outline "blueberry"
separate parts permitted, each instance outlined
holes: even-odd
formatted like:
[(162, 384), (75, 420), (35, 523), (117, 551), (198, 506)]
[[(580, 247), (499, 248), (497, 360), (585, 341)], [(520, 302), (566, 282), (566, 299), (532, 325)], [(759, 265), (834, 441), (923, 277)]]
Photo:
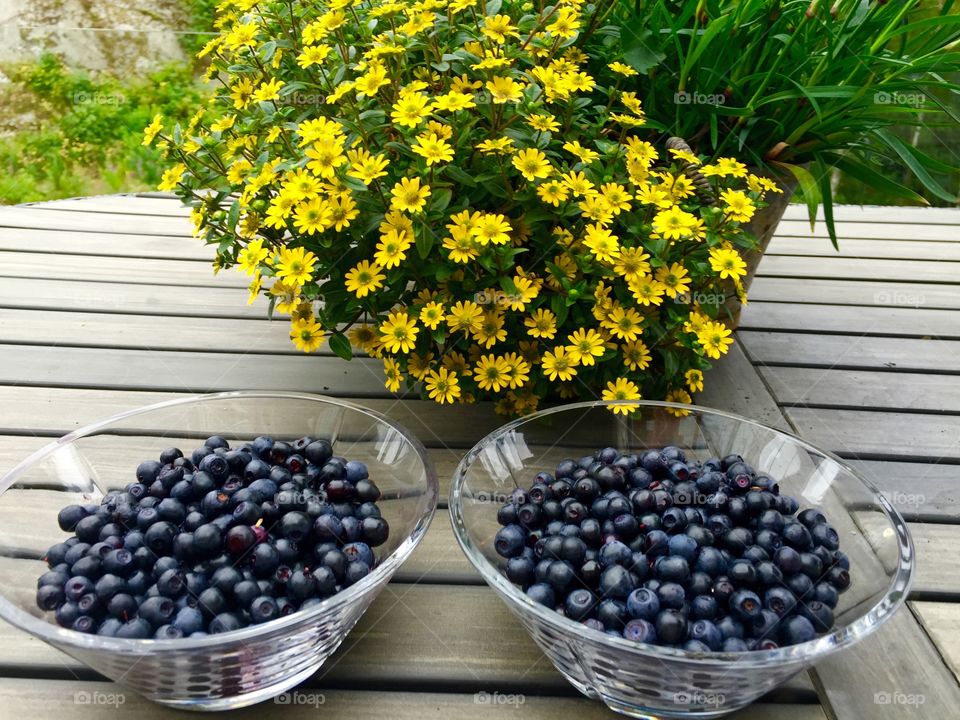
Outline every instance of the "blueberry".
[(816, 631), (823, 633), (830, 631), (834, 624), (834, 616), (830, 607), (826, 604), (817, 600), (812, 600), (805, 603), (799, 607), (799, 614), (809, 620), (813, 625)]
[(613, 540), (604, 544), (600, 549), (598, 555), (598, 561), (603, 568), (615, 565), (623, 564), (629, 561), (632, 555), (631, 550), (623, 543), (618, 540)]
[(671, 556), (679, 556), (686, 560), (688, 563), (693, 562), (698, 546), (697, 541), (688, 535), (675, 535), (670, 537), (668, 544), (668, 551)]
[(90, 515), (83, 506), (75, 504), (64, 507), (58, 512), (58, 524), (61, 530), (65, 532), (73, 532), (76, 528), (79, 522)]
[(155, 481), (164, 464), (154, 460), (148, 460), (141, 463), (136, 470), (136, 477), (138, 482), (148, 486)]
[(690, 603), (690, 617), (694, 619), (700, 619), (713, 620), (717, 618), (719, 611), (719, 607), (716, 600), (712, 595), (701, 594), (694, 597)]
[(372, 547), (376, 547), (385, 543), (389, 537), (389, 526), (386, 520), (379, 516), (377, 517), (364, 517), (361, 521), (361, 536), (366, 543)]
[(144, 619), (150, 623), (155, 628), (169, 623), (174, 614), (176, 607), (174, 603), (170, 598), (161, 596), (153, 596), (145, 599), (140, 605), (138, 611), (139, 617)]
[(106, 609), (110, 615), (120, 620), (125, 622), (135, 616), (138, 610), (138, 604), (135, 598), (131, 594), (125, 593), (118, 593), (111, 598), (107, 604)]
[(732, 582), (737, 585), (744, 587), (755, 588), (758, 582), (758, 578), (756, 568), (750, 560), (742, 559), (738, 559), (730, 563), (727, 574)]
[(279, 552), (271, 545), (266, 543), (257, 544), (251, 554), (251, 566), (255, 574), (259, 577), (265, 577), (273, 574), (276, 570), (280, 563)]
[(800, 571), (809, 577), (814, 581), (818, 580), (822, 577), (824, 566), (819, 556), (813, 553), (806, 552), (800, 554), (801, 566)]
[(105, 574), (96, 581), (93, 590), (99, 599), (101, 603), (106, 604), (115, 595), (127, 591), (127, 585), (123, 579), (115, 575), (109, 574)]
[(809, 508), (802, 511), (797, 514), (797, 520), (809, 530), (819, 524), (828, 522), (822, 512), (813, 508)]
[(144, 533), (144, 540), (145, 546), (156, 555), (164, 555), (169, 553), (172, 549), (173, 543), (173, 538), (178, 534), (178, 527), (169, 521), (158, 521), (151, 525)]
[(312, 520), (306, 513), (298, 511), (288, 512), (282, 516), (279, 531), (285, 537), (297, 542), (301, 541), (310, 534), (312, 525)]
[(743, 639), (735, 637), (728, 637), (723, 640), (723, 643), (721, 648), (722, 652), (731, 652), (740, 653), (749, 651), (749, 647)]
[[(325, 514), (316, 518), (313, 525), (313, 530), (315, 538), (320, 541), (342, 542), (345, 538), (342, 521), (336, 515), (330, 514)], [(522, 530), (517, 526), (516, 526), (522, 536)], [(526, 539), (521, 537), (521, 544)]]
[(773, 560), (785, 575), (791, 575), (800, 572), (802, 568), (801, 554), (791, 547), (782, 547), (777, 550)]
[(632, 618), (651, 620), (657, 615), (660, 609), (660, 604), (659, 599), (656, 593), (646, 588), (637, 588), (630, 593), (627, 598), (626, 605), (627, 611)]
[(671, 644), (677, 644), (681, 642), (686, 638), (687, 632), (687, 622), (680, 610), (670, 608), (661, 610), (654, 622), (658, 638), (662, 643)]
[(655, 576), (662, 581), (684, 584), (690, 579), (690, 568), (685, 558), (677, 556), (661, 556), (656, 559), (654, 566), (654, 572)]
[(819, 523), (809, 531), (813, 542), (832, 551), (838, 550), (839, 546), (839, 536), (835, 529), (826, 523)]
[(499, 530), (496, 535), (494, 541), (494, 547), (499, 555), (506, 558), (516, 557), (520, 554), (525, 546), (526, 534), (520, 525), (507, 525)]
[(193, 533), (194, 542), (193, 543), (196, 553), (201, 557), (210, 557), (219, 554), (223, 548), (223, 534), (219, 527), (212, 523), (206, 523), (197, 528)]
[(657, 642), (657, 631), (653, 624), (645, 619), (633, 619), (626, 624), (623, 630), (623, 637), (634, 642), (653, 644)]
[(667, 554), (669, 550), (669, 536), (664, 532), (660, 530), (652, 530), (647, 533), (646, 540), (647, 545), (646, 554), (651, 557)]
[(373, 567), (376, 561), (374, 553), (367, 544), (360, 542), (349, 543), (343, 547), (342, 551), (349, 562), (354, 562), (358, 561), (366, 563), (368, 566)]
[(799, 522), (795, 522), (785, 525), (782, 536), (784, 544), (801, 552), (807, 550), (812, 546), (813, 542), (810, 531)]
[(744, 622), (752, 622), (755, 618), (759, 616), (762, 609), (762, 605), (759, 597), (752, 591), (743, 589), (734, 591), (729, 600), (729, 607), (734, 616)]
[(184, 637), (184, 633), (177, 627), (168, 624), (160, 627), (156, 630), (153, 637), (158, 640), (175, 640)]
[(187, 606), (179, 609), (170, 624), (181, 631), (185, 637), (200, 631), (205, 627), (202, 611), (199, 608)]
[(691, 639), (699, 641), (705, 645), (712, 651), (717, 651), (721, 650), (723, 643), (723, 636), (715, 624), (711, 621), (707, 619), (698, 619), (689, 626), (689, 635)]
[(228, 597), (232, 594), (235, 586), (241, 582), (243, 578), (240, 572), (235, 568), (231, 566), (217, 568), (210, 577), (210, 587), (215, 588)]
[(273, 597), (262, 595), (257, 597), (249, 603), (249, 613), (251, 618), (254, 623), (258, 624), (270, 621), (280, 616), (280, 611), (277, 602)]
[(672, 582), (663, 582), (656, 590), (657, 595), (661, 608), (670, 608), (679, 610), (683, 608), (686, 600), (686, 594), (682, 585)]
[(62, 586), (48, 585), (42, 585), (37, 589), (36, 599), (37, 605), (42, 609), (46, 611), (54, 610), (65, 601), (65, 594)]
[(791, 645), (806, 642), (812, 640), (816, 637), (816, 630), (812, 622), (801, 615), (795, 615), (784, 620), (780, 627), (779, 634), (782, 645)]
[(316, 591), (320, 597), (326, 597), (332, 595), (336, 590), (336, 585), (337, 581), (336, 577), (331, 569), (325, 566), (321, 566), (313, 570), (312, 574), (315, 582)]
[(580, 621), (584, 619), (592, 612), (597, 601), (596, 597), (588, 590), (581, 587), (570, 592), (566, 597), (564, 603), (564, 612), (567, 617), (576, 621)]
[(211, 634), (215, 634), (233, 631), (241, 628), (243, 624), (240, 619), (235, 613), (228, 612), (224, 612), (217, 615), (209, 624), (208, 629)]
[(785, 586), (790, 589), (797, 598), (806, 599), (813, 591), (813, 581), (806, 575), (798, 573), (785, 578)]
[(717, 627), (721, 634), (725, 639), (730, 638), (744, 639), (746, 634), (742, 623), (741, 623), (729, 615), (725, 615), (720, 620), (716, 622)]
[(713, 547), (706, 547), (701, 550), (694, 567), (698, 571), (703, 572), (713, 577), (725, 574), (727, 570), (727, 562), (720, 550)]
[(838, 566), (834, 566), (827, 573), (826, 579), (837, 591), (842, 593), (849, 588), (851, 581), (848, 570)]
[(620, 565), (611, 565), (604, 569), (601, 574), (599, 589), (601, 593), (604, 597), (624, 599), (634, 590), (634, 582), (629, 573), (625, 568)]
[(759, 639), (769, 637), (775, 637), (781, 618), (777, 613), (768, 609), (764, 608), (756, 618), (754, 618), (750, 625), (750, 632), (752, 638)]
[(226, 609), (228, 604), (225, 596), (219, 589), (211, 587), (203, 591), (197, 598), (197, 607), (208, 617), (215, 616), (222, 612)]
[(815, 585), (813, 595), (815, 599), (831, 608), (835, 608), (839, 601), (839, 595), (836, 588), (826, 582), (820, 582)]
[(630, 618), (624, 602), (610, 598), (606, 598), (599, 603), (596, 610), (597, 618), (603, 625), (606, 630), (613, 630), (621, 633), (626, 623)]

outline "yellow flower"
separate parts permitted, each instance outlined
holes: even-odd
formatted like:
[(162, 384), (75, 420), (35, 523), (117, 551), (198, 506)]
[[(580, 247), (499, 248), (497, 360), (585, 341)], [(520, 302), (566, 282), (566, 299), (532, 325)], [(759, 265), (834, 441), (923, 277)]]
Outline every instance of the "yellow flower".
[(533, 129), (542, 132), (557, 132), (560, 128), (560, 124), (556, 121), (555, 116), (548, 114), (534, 114), (527, 117), (527, 124)]
[(562, 39), (569, 39), (575, 37), (580, 25), (578, 18), (578, 10), (564, 7), (558, 10), (555, 18), (552, 23), (548, 24), (544, 30)]
[(530, 148), (518, 152), (512, 159), (512, 164), (528, 181), (532, 181), (549, 176), (552, 170), (551, 166), (544, 153), (534, 148)]
[(512, 278), (514, 284), (515, 292), (508, 295), (508, 301), (510, 309), (517, 311), (523, 311), (528, 303), (535, 299), (539, 293), (539, 286), (529, 278), (517, 275)]
[(729, 176), (734, 177), (746, 177), (748, 173), (747, 166), (733, 158), (718, 158), (715, 164), (704, 165), (701, 169), (701, 172), (708, 177), (714, 176), (725, 177)]
[(665, 294), (671, 298), (675, 298), (679, 295), (686, 293), (689, 289), (690, 278), (688, 272), (684, 266), (679, 263), (673, 263), (672, 265), (659, 268), (656, 272), (656, 279), (663, 285)]
[(449, 371), (446, 367), (442, 367), (438, 370), (433, 370), (428, 374), (425, 384), (429, 398), (435, 400), (438, 404), (451, 403), (461, 396), (461, 392), (457, 375)]
[(367, 96), (374, 96), (380, 87), (390, 84), (385, 65), (379, 61), (373, 61), (368, 65), (366, 73), (355, 81), (354, 88), (360, 93)]
[(448, 256), (450, 260), (456, 263), (466, 263), (476, 258), (479, 254), (479, 250), (471, 235), (464, 233), (458, 233), (450, 237), (445, 237), (442, 242), (443, 248), (448, 250)]
[(300, 67), (304, 69), (313, 65), (318, 64), (323, 62), (329, 54), (331, 50), (331, 46), (324, 44), (318, 45), (306, 46), (297, 58), (297, 62)]
[(382, 287), (385, 275), (381, 273), (381, 268), (378, 264), (363, 260), (345, 274), (345, 285), (347, 290), (354, 293), (359, 299)]
[(280, 250), (279, 259), (276, 268), (276, 275), (288, 283), (299, 286), (309, 282), (312, 278), (311, 274), (318, 258), (311, 252), (301, 247), (296, 248), (284, 248)]
[(714, 271), (718, 273), (721, 279), (730, 279), (737, 281), (746, 275), (746, 264), (737, 251), (731, 248), (716, 247), (711, 249), (709, 259), (711, 267)]
[(335, 176), (337, 168), (346, 163), (347, 159), (343, 152), (343, 138), (330, 139), (328, 138), (319, 140), (306, 150), (304, 155), (311, 160), (307, 163), (307, 168), (320, 178), (331, 178)]
[(250, 305), (258, 298), (262, 288), (262, 277), (260, 273), (256, 273), (253, 280), (249, 286), (249, 294), (247, 304)]
[(565, 142), (562, 148), (574, 155), (584, 164), (589, 164), (598, 158), (599, 158), (599, 153), (582, 146), (578, 141)]
[(631, 207), (630, 201), (632, 197), (625, 187), (617, 183), (606, 183), (600, 187), (600, 192), (613, 214), (618, 215), (622, 211), (629, 211)]
[(489, 311), (484, 313), (478, 326), (471, 329), (471, 333), (475, 341), (482, 346), (488, 349), (492, 347), (499, 342), (503, 342), (506, 338), (506, 331), (504, 328), (504, 318), (501, 313), (494, 311)]
[(530, 364), (521, 355), (511, 352), (503, 356), (504, 361), (508, 367), (508, 384), (509, 388), (514, 389), (520, 388), (529, 381)]
[(488, 16), (484, 18), (484, 24), (481, 30), (485, 36), (493, 40), (499, 44), (503, 44), (507, 42), (507, 36), (520, 37), (516, 27), (511, 22), (511, 18), (506, 15), (499, 14), (492, 16)]
[(730, 337), (731, 331), (723, 324), (718, 322), (708, 321), (703, 326), (697, 333), (697, 339), (707, 355), (714, 359), (719, 359), (721, 355), (726, 353), (733, 341)]
[(537, 188), (537, 192), (542, 201), (555, 207), (557, 207), (568, 199), (569, 195), (569, 188), (557, 180), (553, 180), (540, 184)]
[(253, 22), (234, 25), (230, 32), (224, 38), (224, 43), (230, 50), (237, 50), (244, 47), (253, 47), (255, 44), (255, 38), (257, 31), (257, 24)]
[(398, 267), (406, 257), (406, 252), (412, 244), (412, 238), (402, 231), (392, 228), (384, 234), (376, 245), (377, 251), (374, 256), (378, 265), (387, 268)]
[(567, 349), (561, 346), (554, 349), (555, 350), (545, 352), (542, 357), (541, 365), (543, 373), (552, 381), (559, 380), (565, 382), (571, 380), (577, 373), (576, 368), (578, 362), (571, 352), (570, 354)]
[(388, 159), (381, 155), (374, 155), (363, 149), (347, 150), (347, 157), (351, 168), (346, 172), (350, 176), (358, 179), (367, 186), (376, 179), (387, 175), (385, 170), (389, 163)]
[(510, 77), (497, 76), (486, 82), (485, 86), (491, 95), (491, 99), (494, 104), (504, 104), (510, 102), (519, 102), (521, 98), (524, 86)]
[(602, 324), (611, 334), (622, 340), (632, 341), (639, 337), (642, 331), (642, 318), (634, 308), (625, 308), (617, 303), (611, 310)]
[(410, 375), (416, 379), (421, 380), (425, 377), (430, 370), (433, 364), (434, 357), (434, 353), (428, 353), (422, 357), (416, 353), (412, 353), (407, 360), (407, 370)]
[(685, 374), (685, 379), (691, 392), (702, 391), (704, 388), (704, 379), (703, 372), (698, 369), (690, 369)]
[(572, 172), (572, 171), (561, 176), (562, 181), (571, 191), (575, 196), (584, 196), (589, 195), (595, 186), (590, 180), (588, 180), (583, 172)]
[(629, 77), (630, 76), (635, 76), (639, 74), (637, 70), (619, 61), (614, 61), (607, 66), (614, 72), (621, 75)]
[(483, 314), (483, 310), (477, 303), (470, 301), (459, 301), (451, 307), (450, 312), (445, 318), (449, 328), (452, 332), (461, 331), (469, 332), (481, 325)]
[(617, 237), (611, 233), (608, 229), (598, 224), (592, 224), (587, 226), (586, 233), (584, 240), (584, 245), (589, 248), (598, 261), (612, 263), (614, 263), (620, 252), (620, 246)]
[(151, 145), (153, 141), (163, 128), (163, 119), (161, 114), (156, 114), (151, 122), (144, 130), (144, 137), (141, 145), (147, 146)]
[(240, 158), (232, 163), (226, 175), (228, 180), (234, 185), (239, 185), (243, 183), (245, 175), (251, 168), (252, 164), (245, 158)]
[(419, 331), (414, 320), (405, 312), (390, 312), (386, 321), (379, 326), (381, 341), (386, 350), (392, 353), (407, 353), (413, 348)]
[(419, 318), (423, 325), (431, 330), (435, 330), (444, 319), (444, 308), (443, 304), (434, 301), (430, 301), (420, 310)]
[(259, 238), (252, 241), (238, 253), (237, 259), (238, 263), (247, 275), (254, 275), (258, 270), (259, 264), (266, 259), (269, 254), (269, 250), (263, 247), (263, 239)]
[(294, 215), (296, 229), (301, 233), (312, 234), (324, 230), (330, 226), (331, 212), (330, 204), (322, 198), (317, 197), (296, 205), (295, 216)]
[(420, 92), (415, 92), (402, 95), (394, 105), (390, 117), (399, 125), (413, 128), (421, 124), (431, 111), (432, 105), (426, 95)]
[(623, 354), (625, 366), (632, 371), (645, 370), (649, 365), (652, 358), (646, 345), (642, 340), (637, 339), (626, 343), (620, 347)]
[(476, 107), (476, 103), (473, 95), (469, 93), (460, 92), (452, 90), (445, 94), (437, 96), (434, 101), (434, 109), (439, 111), (452, 112)]
[(210, 128), (212, 132), (222, 132), (233, 127), (235, 120), (235, 115), (227, 115), (211, 124)]
[(391, 209), (407, 212), (418, 213), (422, 211), (431, 192), (429, 186), (421, 186), (419, 178), (402, 178), (392, 189)]
[[(620, 377), (614, 381), (608, 382), (607, 386), (602, 393), (602, 399), (605, 401), (635, 401), (641, 398), (639, 387), (634, 383), (626, 378)], [(625, 414), (629, 414), (636, 410), (637, 406), (629, 404), (614, 404), (609, 407), (614, 413)]]
[(720, 199), (725, 203), (724, 212), (727, 218), (740, 222), (749, 222), (755, 213), (756, 209), (751, 199), (744, 192), (737, 190), (729, 189), (721, 192)]
[(164, 172), (161, 181), (157, 188), (162, 191), (174, 191), (181, 180), (187, 168), (182, 164), (177, 164)]
[(612, 221), (614, 216), (609, 204), (603, 196), (596, 192), (591, 192), (585, 196), (583, 200), (578, 203), (578, 206), (585, 217), (597, 223), (604, 225), (608, 224)]
[[(636, 92), (623, 92), (621, 95), (621, 102), (633, 113), (639, 117), (643, 117), (644, 113), (642, 107), (641, 101), (636, 96)], [(699, 160), (695, 162), (699, 165)]]
[(272, 79), (268, 81), (261, 83), (255, 91), (252, 96), (253, 101), (260, 102), (272, 101), (279, 98), (279, 92), (285, 83), (276, 79)]
[(329, 201), (330, 213), (330, 218), (329, 222), (338, 233), (348, 226), (352, 220), (358, 216), (359, 212), (355, 203), (350, 195), (345, 194), (338, 197), (334, 197)]
[[(685, 404), (692, 404), (692, 397), (684, 389), (674, 389), (667, 393), (665, 400), (669, 402)], [(667, 412), (679, 417), (686, 416), (690, 414), (689, 410), (681, 408), (667, 408)]]
[(394, 358), (384, 358), (384, 364), (385, 386), (387, 390), (395, 393), (399, 391), (403, 376), (398, 363)]
[(694, 165), (700, 165), (700, 161), (698, 157), (691, 152), (673, 148), (670, 148), (669, 151), (674, 157), (685, 162), (686, 163)]
[(654, 219), (653, 226), (654, 232), (666, 239), (676, 240), (691, 235), (697, 219), (694, 215), (683, 210), (676, 205), (669, 209), (657, 213)]
[(480, 357), (474, 368), (474, 378), (480, 389), (498, 392), (510, 383), (510, 367), (503, 358), (491, 354)]
[(454, 155), (452, 146), (434, 132), (426, 135), (418, 135), (416, 142), (412, 147), (413, 152), (425, 158), (428, 167), (440, 162), (448, 162), (453, 159)]
[(268, 292), (276, 299), (275, 304), (276, 311), (283, 314), (290, 313), (298, 307), (301, 301), (299, 294), (300, 285), (291, 283), (287, 283), (282, 280), (276, 280)]
[(628, 285), (636, 302), (645, 306), (662, 304), (662, 297), (665, 293), (665, 288), (661, 283), (650, 276), (646, 275), (628, 279)]
[(501, 214), (486, 213), (481, 216), (473, 229), (472, 233), (477, 242), (481, 245), (486, 245), (490, 243), (497, 245), (505, 244), (509, 242), (512, 228), (508, 220)]
[(621, 247), (620, 252), (616, 259), (614, 266), (614, 272), (628, 280), (640, 276), (648, 274), (651, 268), (649, 262), (650, 256), (641, 248), (625, 248)]
[(494, 139), (490, 139), (480, 142), (475, 146), (484, 154), (508, 154), (512, 151), (513, 139), (508, 137), (501, 137)]
[(537, 338), (553, 339), (556, 334), (556, 316), (552, 311), (540, 308), (536, 310), (528, 317), (524, 321), (528, 334)]
[(579, 328), (568, 336), (568, 342), (567, 349), (578, 364), (585, 366), (591, 366), (595, 364), (595, 358), (603, 355), (605, 351), (605, 344), (602, 336), (596, 331), (592, 329)]
[(318, 349), (323, 342), (324, 338), (321, 327), (314, 319), (308, 318), (309, 319), (294, 320), (291, 325), (290, 336), (298, 350), (305, 352), (312, 352)]

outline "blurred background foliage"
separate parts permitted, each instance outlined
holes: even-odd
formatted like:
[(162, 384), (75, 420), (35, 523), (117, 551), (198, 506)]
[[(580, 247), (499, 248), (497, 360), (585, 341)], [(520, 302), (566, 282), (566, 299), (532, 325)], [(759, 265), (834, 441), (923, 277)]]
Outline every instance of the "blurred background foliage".
[[(163, 0), (174, 9), (162, 17), (154, 13), (150, 22), (171, 25), (166, 31), (175, 35), (180, 51), (142, 63), (120, 61), (123, 67), (85, 68), (54, 44), (34, 43), (29, 59), (0, 61), (0, 122), (0, 205), (93, 194), (150, 190), (156, 186), (162, 170), (156, 150), (141, 146), (142, 129), (157, 112), (186, 122), (207, 94), (200, 76), (203, 70), (192, 59), (209, 37), (218, 0)], [(908, 144), (954, 168), (938, 175), (936, 180), (954, 194), (960, 187), (960, 126), (954, 123), (945, 126), (893, 127), (893, 131)], [(854, 178), (834, 171), (832, 182), (835, 202), (862, 204), (906, 204), (911, 200), (865, 185)], [(876, 170), (926, 198), (933, 206), (952, 204), (928, 192), (912, 173), (899, 164), (877, 158)], [(139, 13), (152, 12), (145, 0), (88, 0), (81, 4), (104, 12), (98, 17), (110, 18), (116, 6), (133, 4)], [(72, 0), (16, 0), (28, 8), (46, 3), (57, 23), (61, 23), (61, 6)], [(960, 102), (955, 94), (943, 92), (943, 100), (960, 118)], [(925, 10), (934, 16), (948, 0), (923, 0)], [(75, 33), (75, 43), (87, 42), (91, 36), (78, 29)], [(114, 54), (122, 58), (129, 52), (129, 45)], [(78, 27), (91, 23), (91, 18), (79, 19)], [(110, 43), (102, 32), (95, 40)], [(19, 21), (15, 17), (7, 21), (11, 26)], [(648, 106), (654, 118), (658, 111)]]

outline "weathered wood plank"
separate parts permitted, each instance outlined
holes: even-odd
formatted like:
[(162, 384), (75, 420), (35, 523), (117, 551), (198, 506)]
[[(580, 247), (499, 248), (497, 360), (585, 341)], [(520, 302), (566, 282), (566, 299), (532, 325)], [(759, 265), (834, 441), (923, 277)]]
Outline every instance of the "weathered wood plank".
[[(900, 259), (911, 260), (921, 258), (928, 260), (953, 261), (960, 261), (960, 243), (950, 241), (857, 239), (845, 237), (838, 238), (839, 251), (835, 249), (828, 238), (810, 237), (806, 235), (791, 236), (786, 222), (782, 224), (785, 233), (774, 235), (765, 253), (772, 255), (836, 257), (851, 259), (866, 258)], [(845, 222), (838, 230), (845, 233), (850, 226)]]
[(247, 294), (245, 289), (213, 286), (193, 287), (187, 292), (179, 292), (167, 286), (58, 280), (33, 280), (5, 277), (0, 284), (0, 307), (52, 310), (73, 310), (99, 312), (201, 317), (266, 318), (267, 301), (261, 298), (253, 306), (244, 304)]
[(784, 278), (763, 276), (761, 268), (761, 275), (755, 279), (750, 289), (750, 300), (771, 302), (871, 306), (892, 304), (889, 298), (901, 298), (892, 302), (905, 306), (917, 304), (916, 299), (922, 298), (922, 307), (929, 309), (960, 309), (960, 296), (955, 287), (914, 282), (895, 283), (882, 281)]
[[(957, 216), (957, 208), (854, 205), (834, 205), (834, 218), (844, 224), (866, 222), (888, 224), (910, 225), (921, 224), (936, 224), (957, 225), (960, 221)], [(784, 216), (785, 221), (803, 222), (809, 229), (807, 206), (796, 203), (787, 206)], [(817, 213), (818, 225), (823, 222), (824, 216), (822, 206)]]
[(955, 522), (960, 515), (960, 469), (955, 465), (919, 463), (849, 460), (847, 462), (878, 487), (903, 516), (909, 520), (922, 520), (928, 522)]
[(182, 204), (177, 196), (161, 197), (145, 197), (132, 194), (118, 194), (73, 198), (25, 204), (27, 208), (106, 213), (111, 214), (118, 213), (142, 215), (189, 216), (190, 208)]
[(960, 342), (930, 338), (917, 339), (840, 335), (798, 334), (741, 330), (737, 336), (755, 361), (762, 364), (871, 369), (880, 368), (954, 373), (960, 371)]
[(830, 716), (838, 718), (869, 718), (898, 720), (908, 716), (912, 720), (939, 720), (954, 716), (960, 700), (960, 689), (934, 647), (908, 609), (902, 608), (886, 624), (854, 647), (830, 657), (817, 665), (812, 674)]
[(936, 602), (910, 602), (910, 607), (928, 635), (935, 645), (946, 663), (960, 683), (960, 604), (956, 603)]
[(40, 254), (25, 252), (0, 252), (0, 270), (6, 277), (71, 280), (77, 278), (105, 283), (114, 282), (126, 282), (142, 284), (207, 287), (213, 285), (221, 287), (246, 288), (251, 280), (238, 271), (225, 271), (215, 276), (210, 262), (186, 260), (148, 259), (125, 257), (106, 257), (79, 255)]
[(854, 261), (841, 257), (817, 257), (766, 255), (759, 265), (758, 274), (769, 277), (793, 277), (900, 282), (911, 281), (957, 283), (960, 270), (952, 263), (933, 260), (898, 260), (863, 258)]
[(931, 459), (936, 462), (946, 458), (953, 462), (960, 460), (960, 417), (954, 416), (825, 409), (786, 408), (785, 414), (800, 434), (809, 441), (847, 457), (858, 457), (870, 459)]
[(192, 231), (187, 218), (166, 216), (146, 217), (141, 215), (122, 213), (103, 214), (99, 213), (66, 212), (44, 208), (20, 206), (6, 206), (0, 209), (0, 227), (15, 228), (31, 228), (66, 231), (79, 231), (141, 235), (166, 235), (184, 237), (190, 237)]
[(786, 367), (761, 367), (760, 373), (781, 405), (790, 405), (846, 408), (960, 413), (960, 380), (940, 375), (900, 372), (857, 371)]
[[(804, 332), (843, 333), (860, 336), (881, 335), (919, 338), (933, 336), (941, 339), (960, 338), (960, 325), (954, 311), (929, 309), (920, 306), (910, 307), (885, 304), (854, 308), (831, 305), (766, 302), (751, 302), (742, 312), (740, 327), (744, 329), (782, 332), (796, 330)], [(819, 339), (803, 335), (790, 335), (793, 342), (815, 344)], [(910, 348), (910, 344), (897, 341), (890, 346)], [(892, 298), (897, 297), (892, 292), (886, 296)]]
[[(380, 720), (385, 717), (398, 720), (446, 720), (453, 717), (463, 720), (483, 720), (490, 717), (514, 718), (519, 714), (530, 720), (554, 720), (559, 717), (575, 716), (583, 720), (597, 720), (621, 717), (608, 710), (602, 703), (581, 697), (554, 697), (538, 694), (504, 693), (493, 687), (483, 687), (477, 693), (427, 692), (326, 689), (322, 692), (292, 691), (279, 700), (231, 712), (230, 717), (247, 720), (258, 720), (265, 714), (291, 720), (314, 720), (320, 713), (325, 717), (350, 717), (359, 720)], [(100, 720), (113, 708), (81, 702), (87, 698), (107, 698), (122, 693), (123, 703), (118, 709), (129, 715), (147, 719), (183, 717), (184, 713), (170, 710), (149, 702), (112, 683), (45, 680), (1, 679), (0, 692), (12, 717), (68, 717), (77, 720)], [(815, 704), (776, 704), (760, 703), (729, 716), (730, 720), (759, 720), (775, 716), (779, 720), (827, 720), (822, 708)]]
[(0, 228), (0, 250), (30, 252), (45, 254), (59, 253), (75, 255), (105, 255), (123, 257), (159, 258), (185, 260), (203, 260), (211, 262), (215, 254), (215, 247), (206, 245), (196, 238), (184, 238), (165, 236), (106, 234), (98, 232), (66, 232), (54, 230), (10, 228)]

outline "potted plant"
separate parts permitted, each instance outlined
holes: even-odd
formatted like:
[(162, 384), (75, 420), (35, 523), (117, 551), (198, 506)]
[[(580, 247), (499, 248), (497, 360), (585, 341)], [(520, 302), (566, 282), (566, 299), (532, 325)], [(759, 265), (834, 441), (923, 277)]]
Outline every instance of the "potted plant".
[[(831, 178), (835, 169), (870, 187), (898, 196), (913, 204), (928, 204), (924, 198), (893, 179), (881, 163), (901, 165), (914, 175), (929, 194), (950, 203), (958, 202), (957, 193), (941, 186), (936, 174), (955, 171), (955, 165), (924, 153), (900, 137), (893, 128), (955, 126), (960, 122), (955, 101), (960, 63), (960, 16), (954, 0), (900, 0), (891, 3), (872, 0), (624, 0), (611, 3), (591, 29), (595, 41), (622, 49), (625, 61), (638, 71), (628, 86), (645, 100), (648, 113), (659, 127), (687, 139), (695, 151), (711, 156), (733, 155), (759, 173), (771, 175), (792, 186), (809, 208), (811, 225), (821, 204), (829, 234), (836, 246)], [(753, 271), (786, 205), (773, 203), (752, 228), (759, 239), (757, 252), (746, 259)]]
[(382, 359), (387, 389), (415, 388), (440, 403), (492, 399), (504, 414), (529, 413), (545, 397), (661, 398), (686, 402), (703, 387), (703, 371), (732, 344), (724, 307), (729, 298), (744, 298), (742, 253), (756, 245), (744, 226), (781, 188), (730, 155), (704, 159), (651, 129), (639, 95), (626, 89), (639, 72), (623, 61), (620, 46), (595, 33), (606, 7), (435, 0), (412, 4), (393, 2), (260, 2), (233, 0), (219, 19), (220, 34), (203, 49), (219, 89), (187, 125), (166, 125), (159, 116), (146, 130), (145, 143), (159, 143), (171, 163), (161, 185), (191, 204), (197, 235), (217, 247), (217, 268), (237, 266), (251, 277), (250, 300), (266, 294), (272, 312), (289, 315), (291, 340), (305, 352), (323, 345), (348, 360), (357, 350)]

